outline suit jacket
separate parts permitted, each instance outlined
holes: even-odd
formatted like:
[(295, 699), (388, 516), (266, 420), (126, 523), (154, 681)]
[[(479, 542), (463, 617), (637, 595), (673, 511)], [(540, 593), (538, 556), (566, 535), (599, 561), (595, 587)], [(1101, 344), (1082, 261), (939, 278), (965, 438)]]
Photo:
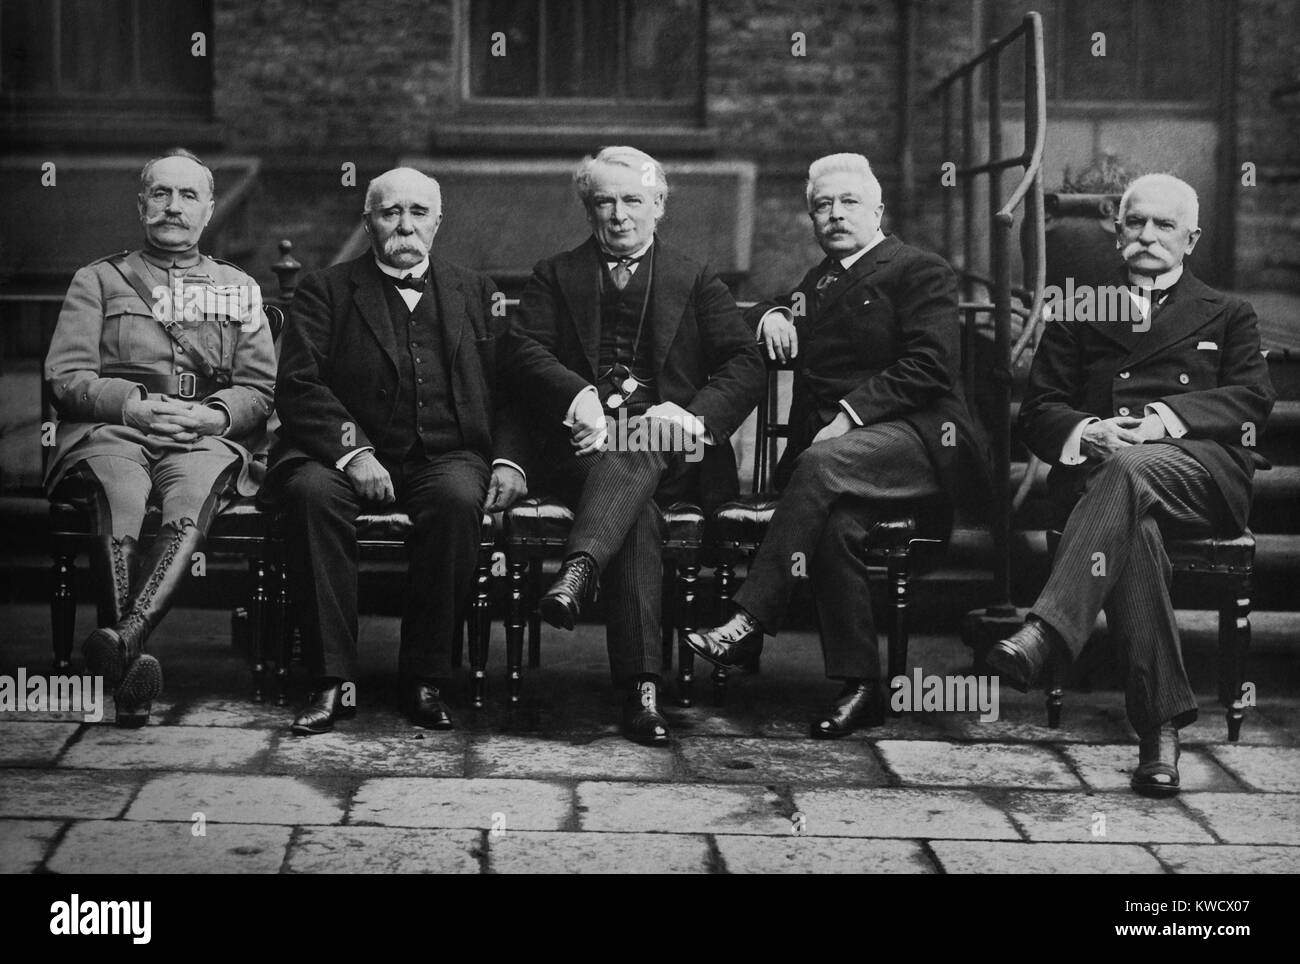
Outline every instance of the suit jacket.
[[(1091, 321), (1048, 321), (1033, 363), (1019, 422), (1028, 447), (1052, 467), (1048, 480), (1053, 497), (1062, 506), (1072, 505), (1099, 459), (1068, 467), (1059, 462), (1064, 445), (1077, 424), (1090, 417), (1109, 418), (1119, 414), (1142, 418), (1146, 404), (1163, 401), (1187, 426), (1186, 436), (1164, 441), (1183, 449), (1209, 471), (1238, 530), (1245, 526), (1249, 513), (1253, 472), (1269, 464), (1251, 447), (1261, 435), (1275, 398), (1260, 344), (1256, 318), (1250, 304), (1209, 288), (1186, 270), (1151, 318), (1149, 331), (1135, 331), (1132, 320), (1110, 318), (1111, 301), (1127, 309), (1118, 299), (1099, 299), (1099, 318)], [(1128, 287), (1128, 279), (1118, 272), (1112, 283)]]
[[(395, 419), (399, 378), (399, 354), (385, 296), (386, 281), (370, 251), (355, 259), (308, 275), (297, 289), (282, 336), (276, 396), (282, 436), (271, 456), (271, 472), (292, 461), (308, 457), (332, 465), (349, 452), (372, 445), (370, 437)], [(428, 295), (436, 298), (440, 322), (444, 328), (451, 394), (466, 447), (490, 462), (497, 457), (519, 462), (519, 436), (511, 434), (508, 420), (498, 418), (508, 405), (500, 372), (510, 351), (505, 313), (493, 311), (495, 287), (489, 277), (431, 256)]]
[[(144, 398), (149, 392), (140, 377), (173, 375), (197, 370), (194, 361), (177, 347), (153, 313), (153, 309), (105, 258), (79, 269), (73, 277), (47, 353), (45, 371), (61, 421), (47, 475), (47, 486), (52, 490), (77, 456), (73, 450), (98, 424), (122, 425), (122, 407), (129, 398)], [(174, 276), (206, 279), (182, 288), (184, 302), (176, 313), (189, 343), (213, 366), (231, 371), (231, 384), (206, 396), (206, 404), (220, 404), (231, 420), (225, 435), (208, 437), (239, 455), (243, 465), (236, 485), (242, 496), (256, 493), (259, 473), (251, 473), (253, 452), (264, 449), (275, 375), (274, 344), (262, 311), (260, 288), (251, 276), (229, 263), (197, 253), (184, 268), (174, 269)], [(172, 259), (135, 250), (125, 260), (146, 284), (164, 284)], [(189, 298), (203, 292), (239, 292), (232, 297)]]
[(758, 304), (747, 315), (753, 327), (771, 307), (786, 307), (794, 312), (799, 341), (789, 422), (790, 434), (777, 470), (777, 485), (782, 488), (791, 475), (796, 459), (847, 404), (863, 425), (902, 419), (918, 431), (948, 499), (979, 512), (986, 508), (989, 472), (982, 437), (963, 400), (960, 378), (960, 327), (955, 273), (942, 258), (889, 236), (857, 260), (850, 269), (826, 290), (819, 309), (815, 287), (825, 270), (824, 262), (812, 268), (790, 295)]
[[(710, 475), (723, 461), (729, 464), (734, 485), (734, 455), (727, 441), (762, 397), (766, 380), (763, 358), (726, 285), (707, 267), (680, 254), (660, 237), (656, 239), (647, 323), (651, 336), (651, 361), (660, 401), (676, 403), (702, 420), (716, 444), (705, 447), (704, 471)], [(597, 380), (601, 317), (598, 278), (603, 259), (594, 237), (573, 249), (538, 262), (524, 291), (513, 328), (524, 344), (516, 356), (515, 380), (536, 418), (539, 446), (533, 457), (546, 469), (553, 470), (571, 458), (570, 432), (562, 423), (575, 394)]]

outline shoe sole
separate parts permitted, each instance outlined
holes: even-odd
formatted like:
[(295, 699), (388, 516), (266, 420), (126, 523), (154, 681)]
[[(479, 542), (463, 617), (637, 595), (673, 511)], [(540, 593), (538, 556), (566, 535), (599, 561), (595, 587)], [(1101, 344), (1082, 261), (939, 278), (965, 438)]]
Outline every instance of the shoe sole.
[(1020, 674), (1014, 655), (996, 647), (990, 649), (985, 659), (986, 665), (998, 675), (1001, 680), (1014, 689), (1022, 693), (1029, 693), (1031, 686)]
[(298, 736), (305, 736), (322, 735), (331, 732), (334, 728), (332, 723), (322, 727), (314, 727), (298, 724), (292, 724), (290, 728), (292, 734)]
[(150, 704), (161, 693), (163, 682), (161, 666), (155, 657), (144, 653), (136, 659), (127, 670), (115, 693), (115, 701), (118, 707), (118, 725), (128, 727), (144, 726), (148, 719), (148, 709), (142, 714), (133, 711), (138, 707)]
[(686, 640), (688, 646), (696, 655), (717, 667), (730, 671), (737, 671), (746, 672), (745, 664), (724, 662), (718, 657), (710, 653), (705, 647), (697, 634), (692, 633), (687, 635)]
[(1180, 791), (1180, 786), (1158, 786), (1138, 785), (1130, 783), (1132, 790), (1139, 795), (1150, 798), (1162, 799), (1166, 799), (1174, 797), (1178, 795)]
[(115, 688), (121, 682), (125, 668), (125, 646), (117, 635), (101, 628), (97, 629), (88, 636), (83, 646), (83, 653), (87, 670), (93, 675), (103, 677), (106, 687)]
[(556, 599), (544, 596), (539, 602), (538, 607), (539, 614), (551, 627), (572, 631), (575, 627), (575, 615), (573, 609)]

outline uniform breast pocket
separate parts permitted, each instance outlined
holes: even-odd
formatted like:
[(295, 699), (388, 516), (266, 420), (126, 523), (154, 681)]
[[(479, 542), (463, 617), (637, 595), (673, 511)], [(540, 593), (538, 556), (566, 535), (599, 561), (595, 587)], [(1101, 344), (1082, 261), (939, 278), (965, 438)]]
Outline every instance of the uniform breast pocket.
[(153, 356), (157, 353), (156, 334), (162, 331), (158, 322), (144, 307), (136, 296), (115, 296), (107, 299), (100, 347), (102, 365), (114, 362), (147, 362), (156, 360)]

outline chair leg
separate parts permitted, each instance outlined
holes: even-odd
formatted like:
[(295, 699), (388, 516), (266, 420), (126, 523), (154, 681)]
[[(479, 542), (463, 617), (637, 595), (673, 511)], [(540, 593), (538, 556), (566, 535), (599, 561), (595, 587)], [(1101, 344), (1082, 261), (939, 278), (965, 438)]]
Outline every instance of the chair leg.
[(677, 567), (676, 594), (677, 630), (679, 634), (679, 657), (678, 684), (676, 688), (676, 701), (679, 706), (688, 707), (693, 705), (693, 681), (694, 653), (685, 642), (687, 634), (696, 628), (696, 604), (698, 577), (700, 566), (692, 560)]
[(53, 563), (53, 586), (51, 598), (51, 618), (53, 653), (53, 676), (70, 674), (75, 630), (75, 595), (74, 591), (75, 553), (57, 550)]
[(520, 698), (524, 636), (524, 616), (526, 573), (529, 565), (527, 558), (511, 558), (508, 563), (508, 586), (506, 626), (509, 702), (516, 705)]
[(268, 653), (269, 643), (266, 623), (267, 619), (266, 561), (261, 555), (249, 561), (253, 582), (249, 608), (250, 648), (254, 689), (252, 701), (260, 703), (265, 701), (266, 678), (268, 673)]
[(1056, 729), (1060, 727), (1063, 707), (1063, 687), (1056, 682), (1048, 692), (1046, 702), (1046, 709), (1049, 728)]
[(906, 675), (909, 639), (908, 613), (910, 602), (910, 557), (906, 555), (889, 557), (887, 572), (892, 598), (887, 648), (887, 680), (891, 682), (896, 677)]
[(485, 703), (487, 654), (489, 647), (491, 627), (490, 606), (491, 552), (481, 552), (475, 579), (475, 589), (470, 630), (470, 664), (472, 676), (472, 704), (475, 709), (482, 709)]
[(1250, 613), (1252, 601), (1249, 584), (1239, 587), (1230, 600), (1224, 602), (1219, 611), (1219, 674), (1220, 700), (1227, 710), (1228, 737), (1231, 742), (1238, 742), (1244, 717), (1245, 703), (1243, 697), (1245, 681), (1245, 662), (1251, 639)]
[[(731, 616), (731, 600), (734, 593), (734, 568), (728, 561), (717, 566), (715, 570), (715, 582), (718, 611), (716, 625), (724, 622)], [(712, 686), (712, 700), (714, 705), (719, 707), (725, 705), (729, 675), (723, 667), (714, 667), (711, 678)]]
[(528, 664), (530, 669), (540, 668), (541, 663), (540, 654), (541, 617), (536, 607), (536, 601), (540, 599), (543, 592), (543, 569), (539, 559), (535, 564), (530, 567), (529, 578), (529, 598), (532, 604), (528, 609)]

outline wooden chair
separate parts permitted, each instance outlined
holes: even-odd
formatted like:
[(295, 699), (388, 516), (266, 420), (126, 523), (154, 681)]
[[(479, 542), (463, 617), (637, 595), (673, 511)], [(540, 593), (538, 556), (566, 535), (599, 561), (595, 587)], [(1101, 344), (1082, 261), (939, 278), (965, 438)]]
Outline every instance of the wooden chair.
[[(1250, 620), (1255, 542), (1254, 534), (1248, 529), (1236, 537), (1171, 539), (1164, 543), (1174, 575), (1174, 592), (1180, 594), (1190, 591), (1199, 599), (1211, 598), (1218, 609), (1219, 700), (1226, 710), (1229, 741), (1238, 742), (1244, 717), (1245, 663), (1250, 644)], [(1049, 727), (1058, 728), (1061, 722), (1064, 694), (1061, 670), (1058, 666), (1047, 695), (1046, 707)], [(1047, 533), (1049, 556), (1054, 558), (1061, 536), (1061, 530), (1049, 529)]]
[[(719, 507), (708, 520), (704, 549), (704, 560), (714, 567), (719, 622), (729, 617), (735, 588), (735, 567), (741, 560), (754, 558), (775, 512), (780, 497), (771, 490), (778, 454), (778, 441), (789, 437), (789, 426), (779, 420), (779, 373), (793, 366), (768, 359), (768, 389), (766, 401), (758, 406), (751, 493)], [(861, 551), (871, 563), (885, 568), (891, 599), (887, 629), (888, 639), (887, 680), (905, 674), (908, 645), (907, 619), (910, 602), (910, 579), (928, 549), (944, 548), (948, 538), (944, 527), (937, 522), (934, 504), (920, 503), (897, 515), (877, 522), (869, 530)], [(677, 698), (685, 705), (691, 705), (693, 681), (693, 654), (682, 637)], [(729, 673), (719, 666), (712, 673), (713, 701), (717, 706), (725, 702)]]

